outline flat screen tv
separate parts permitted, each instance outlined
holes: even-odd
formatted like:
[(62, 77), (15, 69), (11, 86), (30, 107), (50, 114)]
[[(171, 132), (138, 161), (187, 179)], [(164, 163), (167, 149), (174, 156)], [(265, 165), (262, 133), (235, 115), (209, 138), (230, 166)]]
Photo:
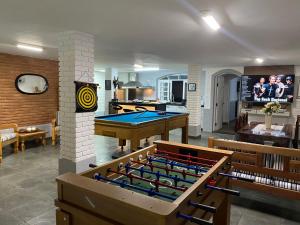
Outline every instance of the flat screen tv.
[(265, 103), (273, 101), (277, 101), (280, 103), (293, 103), (294, 88), (295, 76), (294, 74), (277, 74), (275, 75), (243, 75), (241, 79), (241, 100), (246, 102), (259, 103)]

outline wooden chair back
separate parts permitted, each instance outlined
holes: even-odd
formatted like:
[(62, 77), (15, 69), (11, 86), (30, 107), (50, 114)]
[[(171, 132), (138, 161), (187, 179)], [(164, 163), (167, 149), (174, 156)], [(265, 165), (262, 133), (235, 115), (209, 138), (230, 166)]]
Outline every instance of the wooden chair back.
[(9, 129), (14, 129), (14, 132), (17, 133), (18, 129), (18, 125), (16, 124), (11, 123), (9, 124), (0, 124), (0, 130)]
[(269, 146), (243, 142), (229, 140), (209, 138), (208, 141), (208, 147), (226, 150), (230, 150), (235, 152), (233, 156), (232, 163), (235, 173), (240, 174), (245, 174), (242, 176), (248, 176), (256, 178), (256, 182), (250, 183), (238, 180), (233, 180), (233, 184), (241, 187), (253, 189), (286, 197), (300, 200), (300, 150), (288, 148)]
[(246, 125), (248, 124), (248, 113), (241, 113), (238, 117), (236, 121), (235, 128), (235, 132), (236, 132)]

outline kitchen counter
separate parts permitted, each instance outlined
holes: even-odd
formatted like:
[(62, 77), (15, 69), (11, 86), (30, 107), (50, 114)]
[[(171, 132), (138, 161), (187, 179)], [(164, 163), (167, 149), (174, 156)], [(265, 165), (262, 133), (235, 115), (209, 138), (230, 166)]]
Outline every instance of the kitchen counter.
[(135, 107), (138, 106), (142, 106), (148, 109), (149, 110), (155, 110), (166, 111), (166, 103), (157, 102), (145, 101), (138, 102), (132, 101), (121, 101), (117, 102), (109, 102), (109, 114), (123, 113), (124, 112), (123, 110), (119, 110), (119, 112), (115, 112), (117, 111), (113, 109), (113, 104), (117, 104), (121, 106), (124, 109), (135, 110)]

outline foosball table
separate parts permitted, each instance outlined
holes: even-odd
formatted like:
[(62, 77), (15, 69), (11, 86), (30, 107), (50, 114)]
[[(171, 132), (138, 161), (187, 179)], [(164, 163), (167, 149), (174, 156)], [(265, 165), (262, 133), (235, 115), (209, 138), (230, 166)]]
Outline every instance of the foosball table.
[(155, 144), (108, 163), (100, 166), (90, 165), (92, 169), (79, 175), (71, 173), (64, 174), (57, 178), (58, 188), (58, 197), (55, 203), (57, 207), (56, 219), (58, 225), (175, 225), (179, 224), (230, 225), (230, 202), (229, 195), (239, 195), (239, 192), (230, 189), (230, 179), (237, 179), (231, 173), (231, 159), (233, 152), (191, 145), (174, 143), (158, 140)]

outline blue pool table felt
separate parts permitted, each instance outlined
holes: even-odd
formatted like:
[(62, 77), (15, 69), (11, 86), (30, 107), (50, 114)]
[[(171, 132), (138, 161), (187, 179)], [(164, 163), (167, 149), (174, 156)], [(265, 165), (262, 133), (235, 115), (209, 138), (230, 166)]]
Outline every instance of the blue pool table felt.
[(134, 112), (119, 114), (110, 115), (106, 116), (95, 117), (96, 121), (97, 119), (104, 120), (117, 122), (126, 123), (137, 124), (145, 122), (156, 121), (154, 120), (166, 119), (175, 116), (181, 115), (183, 113), (170, 112), (166, 112), (166, 114), (162, 115), (159, 114), (159, 111), (140, 111), (138, 112)]

